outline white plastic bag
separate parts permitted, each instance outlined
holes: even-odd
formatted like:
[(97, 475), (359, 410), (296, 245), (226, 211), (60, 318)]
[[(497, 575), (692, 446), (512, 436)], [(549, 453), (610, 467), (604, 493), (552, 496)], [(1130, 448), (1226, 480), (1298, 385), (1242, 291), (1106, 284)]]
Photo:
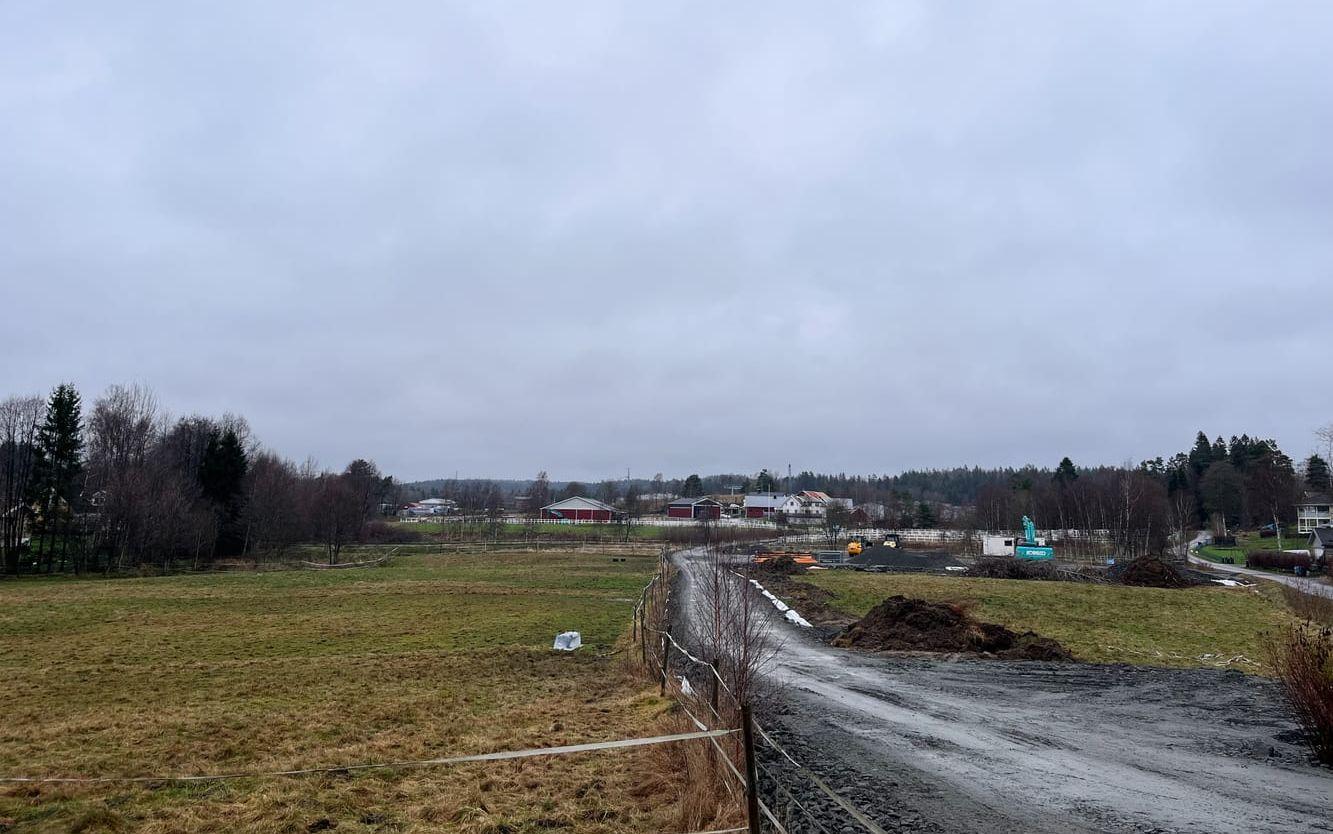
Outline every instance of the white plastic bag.
[(567, 631), (557, 635), (554, 642), (553, 649), (564, 651), (573, 651), (581, 647), (581, 636), (579, 632), (575, 631)]

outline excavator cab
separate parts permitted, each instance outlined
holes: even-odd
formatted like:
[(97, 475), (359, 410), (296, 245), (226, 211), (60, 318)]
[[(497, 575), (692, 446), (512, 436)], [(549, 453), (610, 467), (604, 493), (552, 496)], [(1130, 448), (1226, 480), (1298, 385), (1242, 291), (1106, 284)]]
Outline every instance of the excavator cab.
[(863, 551), (863, 544), (859, 538), (854, 538), (847, 543), (846, 550), (847, 556), (851, 557), (860, 555)]

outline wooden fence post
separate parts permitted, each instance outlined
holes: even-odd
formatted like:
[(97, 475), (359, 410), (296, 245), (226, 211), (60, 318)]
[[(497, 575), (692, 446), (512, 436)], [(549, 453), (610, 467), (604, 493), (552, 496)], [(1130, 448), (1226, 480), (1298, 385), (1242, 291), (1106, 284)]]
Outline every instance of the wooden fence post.
[(710, 666), (713, 673), (710, 676), (711, 685), (710, 698), (710, 704), (715, 717), (721, 722), (719, 704), (720, 684), (719, 682), (716, 662), (712, 662)]
[(759, 812), (759, 804), (757, 774), (757, 765), (755, 757), (751, 710), (749, 702), (741, 705), (741, 716), (745, 766), (747, 813), (748, 827), (750, 834), (761, 834)]
[(661, 669), (660, 696), (665, 696), (668, 671), (669, 643), (666, 635), (664, 634), (661, 641)]

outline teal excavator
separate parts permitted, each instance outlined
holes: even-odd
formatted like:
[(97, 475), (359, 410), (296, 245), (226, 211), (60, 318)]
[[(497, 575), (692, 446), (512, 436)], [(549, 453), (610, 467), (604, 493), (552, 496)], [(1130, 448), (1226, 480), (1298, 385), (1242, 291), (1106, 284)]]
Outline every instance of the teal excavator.
[(1035, 523), (1025, 514), (1022, 519), (1024, 530), (1024, 538), (1015, 544), (1015, 556), (1020, 559), (1039, 560), (1054, 560), (1054, 549), (1042, 543), (1037, 537)]

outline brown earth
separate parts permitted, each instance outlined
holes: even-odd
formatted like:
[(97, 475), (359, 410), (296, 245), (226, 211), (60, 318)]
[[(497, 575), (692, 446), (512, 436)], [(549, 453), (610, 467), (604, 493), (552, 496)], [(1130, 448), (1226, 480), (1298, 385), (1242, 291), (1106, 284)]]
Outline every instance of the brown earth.
[(1108, 575), (1111, 579), (1124, 585), (1163, 588), (1182, 588), (1198, 584), (1194, 578), (1174, 565), (1152, 556), (1144, 556), (1113, 567), (1108, 570)]
[(833, 639), (832, 644), (839, 647), (879, 651), (921, 651), (947, 653), (979, 653), (1010, 660), (1072, 661), (1072, 655), (1056, 641), (1030, 632), (1017, 634), (1001, 625), (976, 621), (958, 606), (895, 595), (883, 601)]

